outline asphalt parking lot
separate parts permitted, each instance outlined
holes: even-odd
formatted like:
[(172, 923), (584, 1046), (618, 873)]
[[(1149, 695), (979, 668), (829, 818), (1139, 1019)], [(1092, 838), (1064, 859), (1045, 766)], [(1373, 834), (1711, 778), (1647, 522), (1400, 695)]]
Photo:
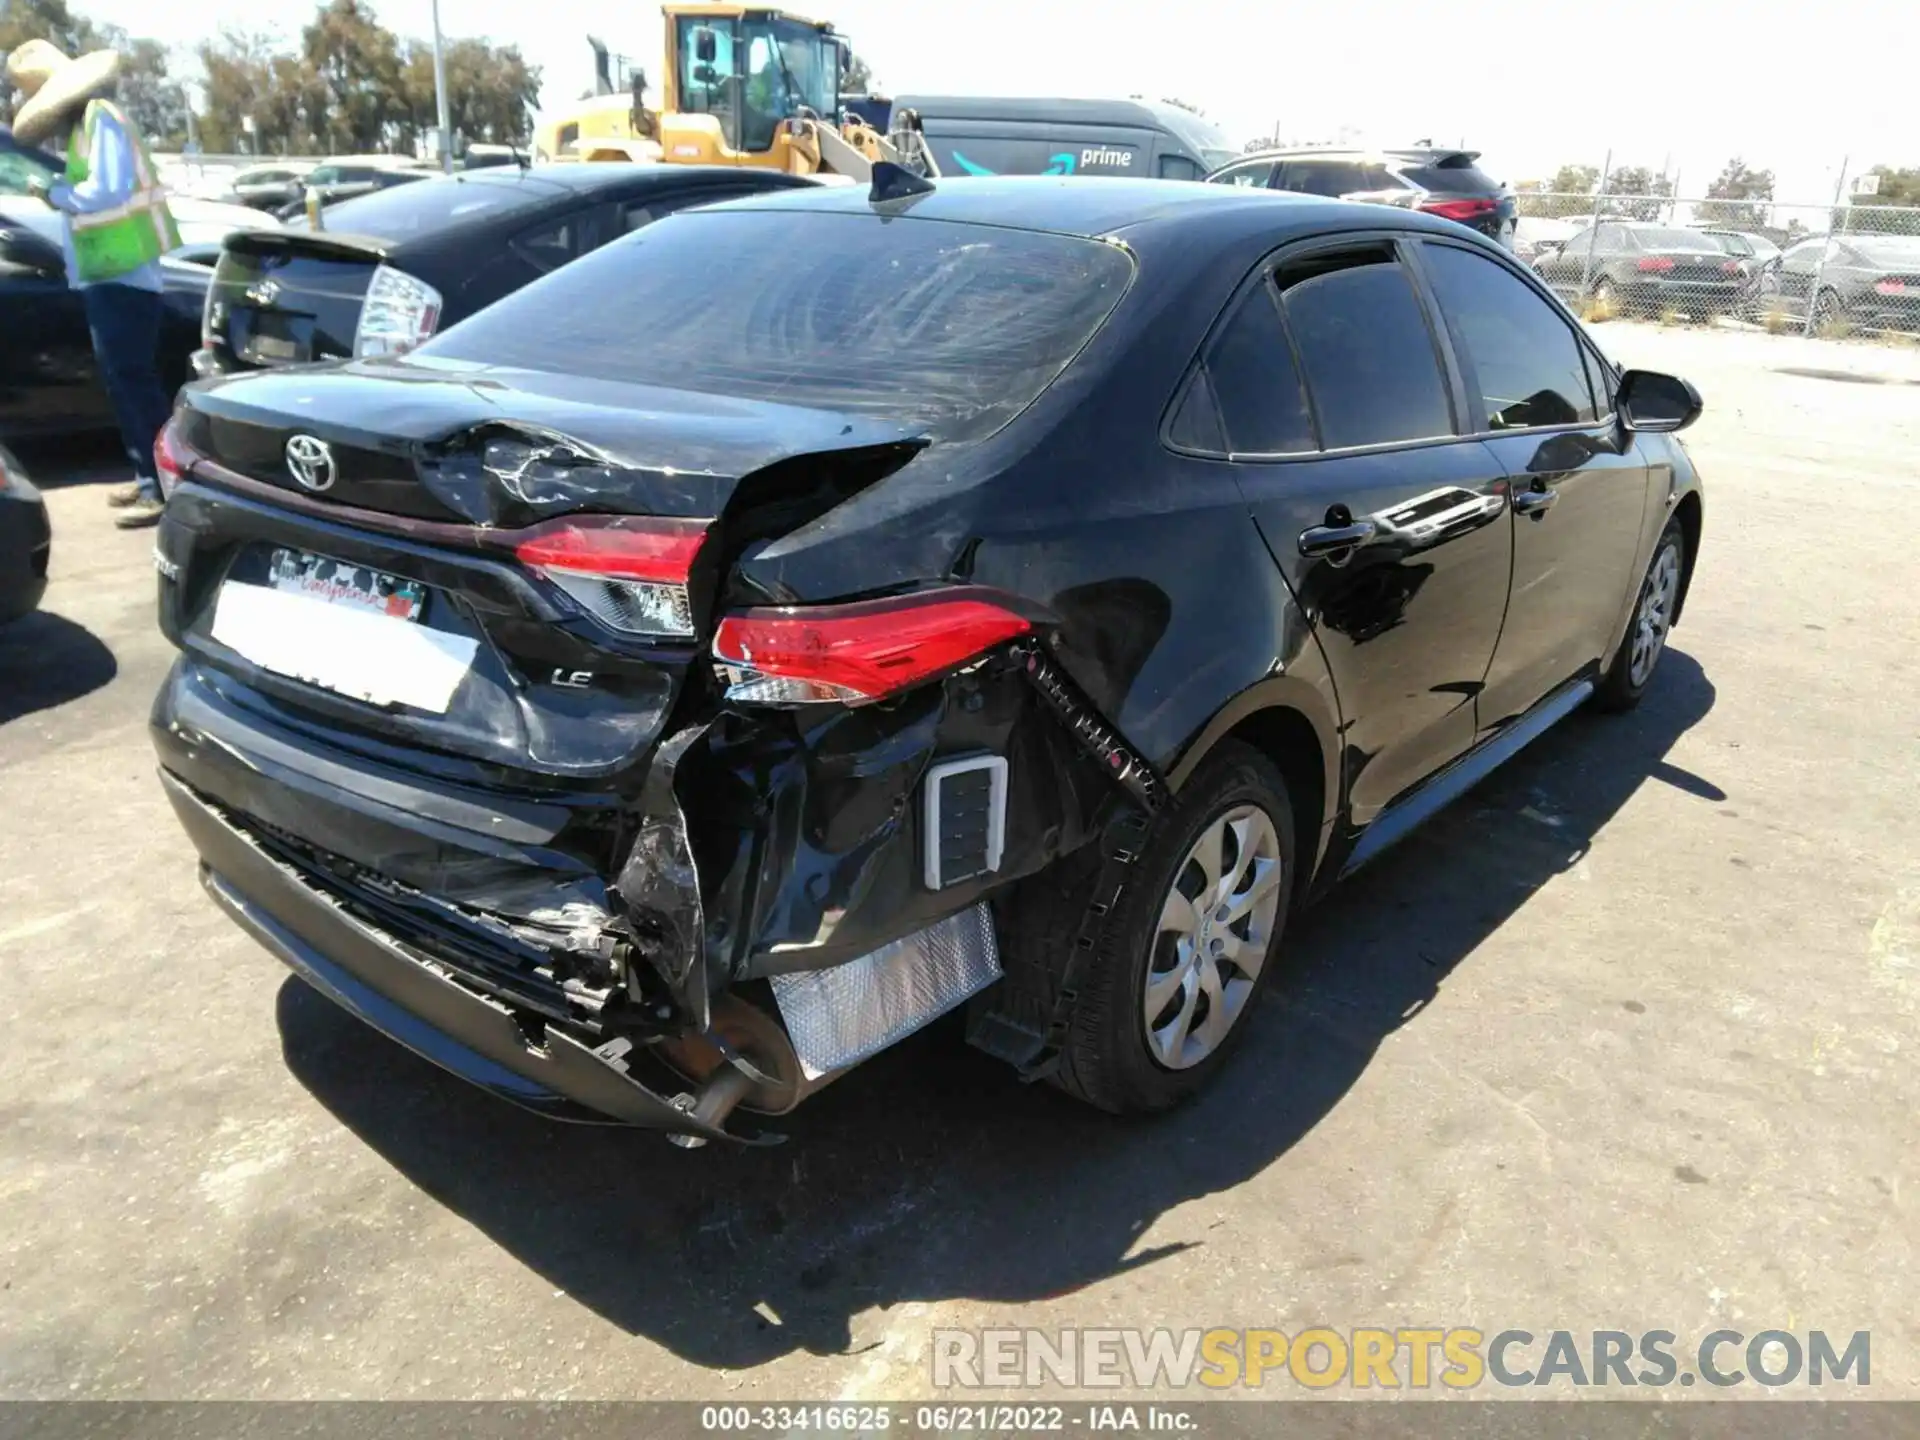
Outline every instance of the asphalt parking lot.
[(1197, 1107), (1150, 1125), (1112, 1121), (1011, 1077), (936, 1027), (810, 1101), (773, 1152), (680, 1151), (649, 1135), (552, 1127), (461, 1086), (317, 998), (214, 911), (152, 773), (145, 712), (171, 654), (152, 626), (151, 536), (110, 529), (97, 452), (28, 451), (54, 509), (54, 581), (42, 615), (0, 633), (0, 987), (0, 1397), (903, 1398), (928, 1392), (928, 1331), (944, 1325), (1395, 1326), (1872, 1331), (1872, 1396), (1920, 1398), (1920, 1149), (1920, 763), (1920, 350), (1612, 323), (1597, 333), (1616, 358), (1689, 375), (1709, 404), (1688, 442), (1708, 484), (1706, 554), (1653, 695), (1631, 718), (1576, 717), (1297, 925), (1284, 978), (1224, 1081)]

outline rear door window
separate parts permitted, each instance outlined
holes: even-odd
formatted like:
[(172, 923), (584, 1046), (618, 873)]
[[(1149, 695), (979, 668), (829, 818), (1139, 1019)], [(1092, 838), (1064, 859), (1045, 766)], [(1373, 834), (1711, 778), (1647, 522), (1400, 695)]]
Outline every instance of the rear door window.
[(579, 214), (570, 214), (555, 219), (545, 220), (517, 236), (510, 243), (512, 249), (524, 259), (542, 271), (554, 270), (568, 263), (579, 253), (581, 224)]
[(1488, 429), (1498, 431), (1594, 421), (1595, 411), (1580, 347), (1571, 328), (1541, 296), (1496, 261), (1450, 245), (1426, 243), (1424, 250), (1436, 297), (1467, 363), (1469, 387), (1479, 389)]
[(1282, 170), (1280, 187), (1290, 191), (1327, 197), (1335, 197), (1380, 187), (1368, 185), (1366, 166), (1352, 162), (1323, 160), (1287, 161)]
[(1216, 336), (1208, 352), (1205, 366), (1225, 433), (1228, 450), (1236, 454), (1263, 455), (1307, 452), (1316, 448), (1312, 423), (1301, 381), (1271, 292), (1263, 282), (1243, 297)]
[(1252, 188), (1265, 188), (1271, 180), (1276, 163), (1270, 159), (1231, 166), (1209, 177), (1210, 183)]
[(1314, 255), (1283, 265), (1278, 275), (1287, 322), (1300, 355), (1324, 445), (1330, 449), (1408, 441), (1454, 434), (1447, 389), (1426, 317), (1410, 278), (1389, 246)]

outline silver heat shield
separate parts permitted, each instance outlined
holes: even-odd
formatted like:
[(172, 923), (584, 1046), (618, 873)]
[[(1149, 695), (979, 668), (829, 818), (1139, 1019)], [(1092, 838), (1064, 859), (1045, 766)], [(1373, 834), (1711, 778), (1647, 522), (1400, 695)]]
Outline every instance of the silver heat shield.
[(983, 902), (852, 961), (819, 970), (770, 976), (770, 983), (806, 1077), (811, 1080), (871, 1056), (947, 1012), (1001, 976), (996, 937), (989, 907)]

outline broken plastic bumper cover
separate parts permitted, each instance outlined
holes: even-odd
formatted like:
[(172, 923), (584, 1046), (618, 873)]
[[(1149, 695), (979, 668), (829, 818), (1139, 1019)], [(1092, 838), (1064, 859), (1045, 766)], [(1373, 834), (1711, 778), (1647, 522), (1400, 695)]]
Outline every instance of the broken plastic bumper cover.
[(162, 769), (162, 786), (201, 857), (203, 882), (215, 901), (245, 930), (321, 993), (410, 1050), (500, 1097), (560, 1120), (621, 1123), (707, 1139), (770, 1144), (777, 1136), (739, 1134), (692, 1117), (681, 1105), (635, 1081), (620, 1058), (604, 1056), (551, 1025), (535, 1044), (511, 1011), (346, 911), (338, 902), (274, 857), (184, 784)]

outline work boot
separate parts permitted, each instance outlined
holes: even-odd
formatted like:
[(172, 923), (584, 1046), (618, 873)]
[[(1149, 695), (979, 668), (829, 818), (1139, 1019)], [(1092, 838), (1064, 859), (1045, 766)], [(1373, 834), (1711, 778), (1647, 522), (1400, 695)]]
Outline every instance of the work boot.
[(156, 496), (144, 495), (139, 496), (114, 519), (115, 527), (123, 529), (133, 529), (156, 525), (164, 512), (164, 502)]
[(143, 496), (140, 484), (136, 481), (116, 487), (108, 492), (107, 503), (112, 508), (124, 509), (136, 503)]

